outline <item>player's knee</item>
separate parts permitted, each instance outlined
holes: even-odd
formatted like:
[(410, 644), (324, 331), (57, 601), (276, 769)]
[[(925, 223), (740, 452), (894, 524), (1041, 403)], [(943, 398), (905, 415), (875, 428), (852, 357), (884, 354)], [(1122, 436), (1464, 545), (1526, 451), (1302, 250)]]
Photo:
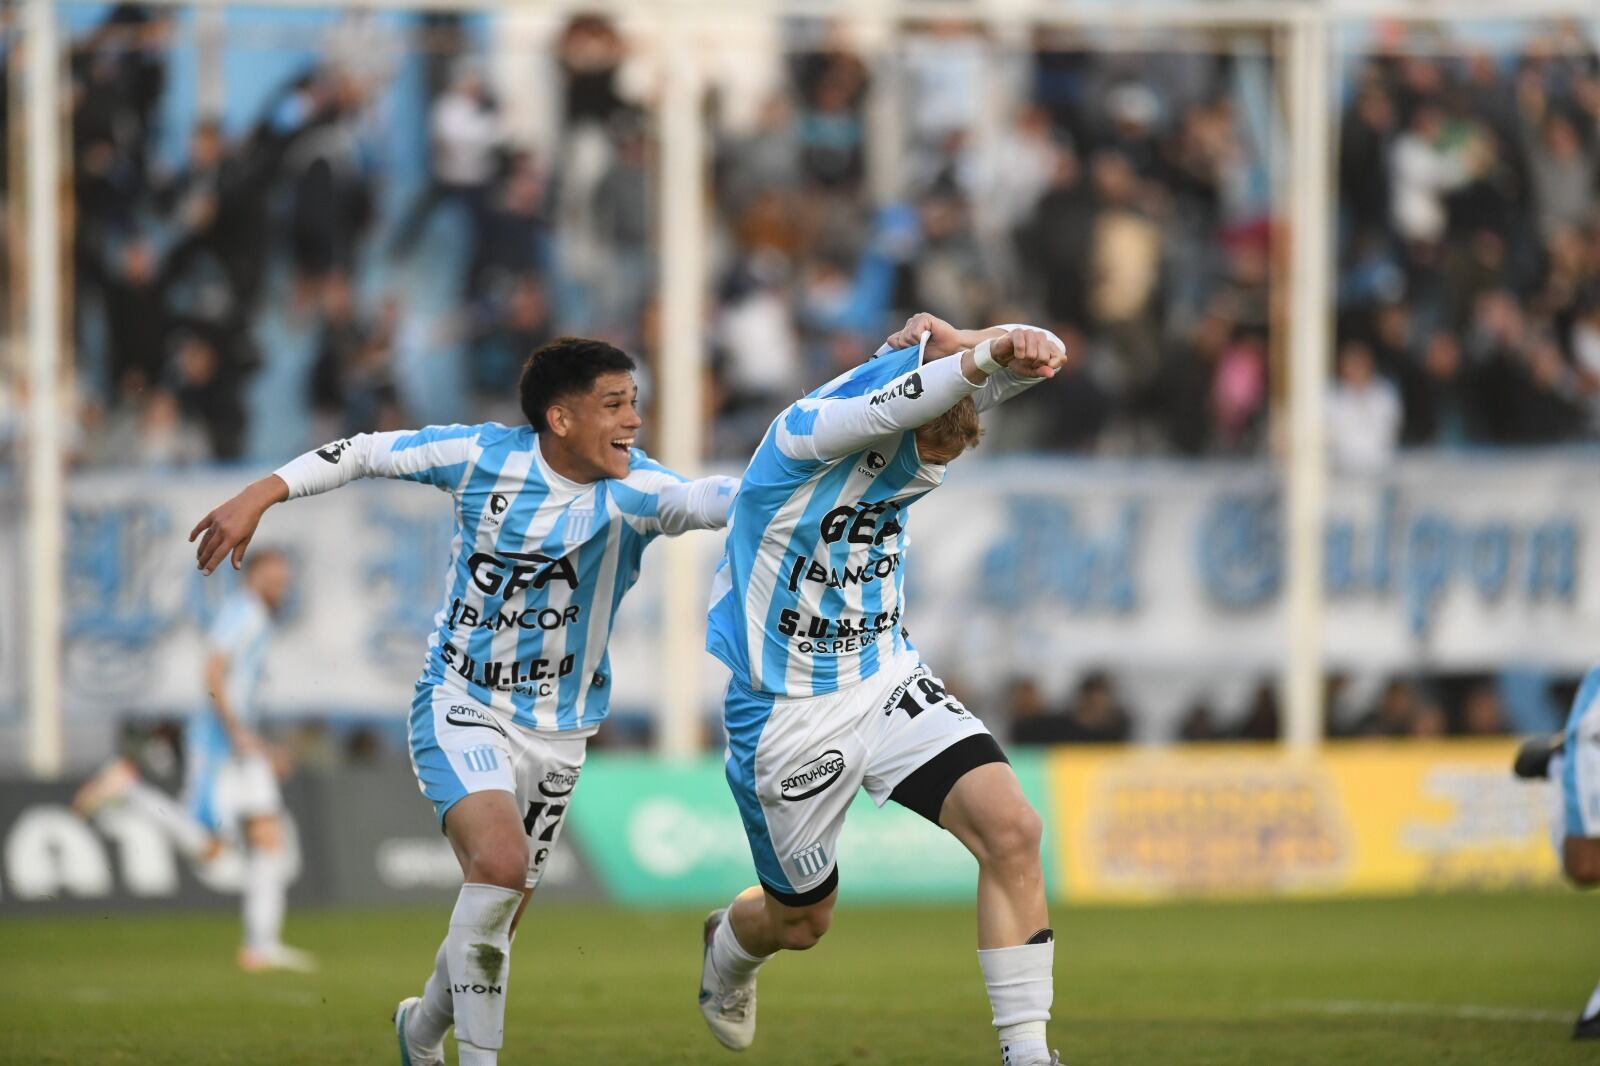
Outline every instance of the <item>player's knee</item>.
[(468, 881), (520, 891), (524, 888), (527, 876), (528, 859), (526, 844), (520, 847), (502, 846), (473, 853), (467, 874)]
[(816, 945), (831, 926), (831, 908), (815, 908), (786, 915), (780, 924), (779, 939), (781, 946), (787, 950), (806, 950)]
[(1020, 801), (1010, 807), (983, 832), (983, 851), (980, 860), (993, 867), (1014, 872), (1025, 872), (1038, 866), (1043, 829), (1042, 819), (1027, 801)]

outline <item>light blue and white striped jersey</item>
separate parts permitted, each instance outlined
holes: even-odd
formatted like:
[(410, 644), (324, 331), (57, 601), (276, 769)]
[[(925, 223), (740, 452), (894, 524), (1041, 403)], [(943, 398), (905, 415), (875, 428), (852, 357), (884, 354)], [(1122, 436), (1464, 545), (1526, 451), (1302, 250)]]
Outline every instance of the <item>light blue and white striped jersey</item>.
[(791, 405), (774, 420), (743, 476), (730, 520), (724, 555), (713, 581), (706, 648), (732, 670), (735, 681), (751, 691), (790, 697), (819, 695), (852, 685), (897, 662), (907, 670), (915, 666), (915, 652), (904, 626), (904, 556), (910, 545), (906, 509), (944, 480), (945, 467), (920, 461), (913, 431), (969, 395), (983, 411), (1035, 383), (1002, 370), (979, 388), (961, 376), (957, 357), (923, 362), (926, 337), (917, 347), (880, 353)]
[[(227, 660), (223, 694), (228, 708), (244, 726), (254, 729), (255, 698), (264, 673), (271, 635), (271, 614), (263, 602), (249, 587), (242, 587), (226, 599), (206, 634), (207, 654), (223, 654)], [(191, 717), (184, 741), (189, 752), (224, 757), (231, 751), (231, 741), (216, 711), (208, 705)]]
[[(607, 717), (611, 687), (608, 642), (617, 607), (639, 576), (642, 552), (656, 536), (722, 525), (735, 484), (725, 477), (690, 482), (633, 449), (627, 478), (577, 484), (548, 466), (534, 429), (489, 423), (359, 435), (304, 455), (277, 471), (295, 497), (331, 489), (358, 477), (379, 476), (427, 483), (452, 494), (456, 524), (444, 597), (429, 644), (421, 682), (454, 689), (509, 716), (523, 728), (547, 731), (590, 730)], [(705, 498), (720, 497), (720, 509)]]

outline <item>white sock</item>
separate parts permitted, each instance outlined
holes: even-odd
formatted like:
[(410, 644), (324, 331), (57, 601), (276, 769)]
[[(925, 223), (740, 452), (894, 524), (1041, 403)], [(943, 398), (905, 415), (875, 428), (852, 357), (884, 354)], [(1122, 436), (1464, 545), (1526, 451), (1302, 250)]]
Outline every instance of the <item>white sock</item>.
[(731, 907), (714, 932), (711, 947), (711, 958), (713, 969), (726, 983), (728, 987), (739, 987), (752, 981), (758, 969), (771, 956), (756, 956), (748, 952), (738, 940), (731, 924)]
[(441, 943), (436, 956), (434, 970), (426, 981), (419, 1006), (408, 1015), (407, 1022), (410, 1038), (421, 1046), (431, 1048), (439, 1045), (453, 1021), (453, 1008), (448, 967), (447, 945), (446, 941)]
[(1565, 757), (1564, 752), (1553, 755), (1548, 765), (1549, 794), (1551, 798), (1552, 819), (1550, 825), (1551, 841), (1559, 862), (1563, 861), (1564, 845), (1566, 834), (1566, 820), (1565, 795), (1562, 780)]
[(205, 828), (183, 805), (163, 791), (143, 781), (136, 781), (127, 788), (121, 799), (122, 803), (160, 825), (190, 861), (199, 860), (211, 846), (212, 836)]
[(242, 908), (245, 946), (253, 950), (269, 951), (281, 946), (281, 934), (286, 905), (287, 887), (286, 866), (282, 852), (276, 849), (250, 848), (246, 858)]
[(1600, 1015), (1600, 985), (1598, 985), (1592, 994), (1581, 1015), (1581, 1020), (1588, 1020)]
[(1050, 1055), (1046, 1041), (1046, 1028), (1053, 999), (1053, 939), (1042, 943), (1031, 943), (1015, 947), (979, 950), (978, 955), (993, 1013), (993, 1021), (1001, 1046), (1003, 1066), (1027, 1066), (1048, 1062)]
[(445, 946), (459, 1055), (461, 1066), (489, 1066), (496, 1061), (497, 1051), (502, 1046), (506, 986), (509, 972), (510, 928), (523, 895), (520, 891), (479, 883), (464, 883), (453, 911)]

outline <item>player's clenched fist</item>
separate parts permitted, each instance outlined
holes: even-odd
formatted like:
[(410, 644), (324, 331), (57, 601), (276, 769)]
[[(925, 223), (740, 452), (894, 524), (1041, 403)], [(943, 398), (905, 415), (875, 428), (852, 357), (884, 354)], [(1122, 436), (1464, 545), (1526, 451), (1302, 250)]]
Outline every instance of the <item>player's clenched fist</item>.
[(888, 347), (897, 350), (915, 346), (920, 342), (923, 333), (930, 334), (924, 357), (930, 359), (943, 357), (974, 346), (982, 338), (974, 339), (972, 331), (961, 330), (929, 313), (924, 312), (913, 315), (899, 331), (887, 338)]
[[(1012, 349), (1007, 365), (1009, 370), (1020, 377), (1051, 378), (1066, 363), (1065, 349), (1058, 344), (1047, 334), (1041, 331), (1028, 329), (1015, 329), (1008, 334)], [(993, 351), (998, 360), (1000, 356), (998, 341)]]
[(191, 543), (201, 536), (196, 555), (198, 568), (208, 575), (231, 553), (234, 569), (241, 567), (245, 552), (262, 516), (269, 507), (288, 498), (287, 484), (275, 475), (270, 475), (251, 484), (239, 493), (204, 516), (191, 532), (188, 539)]

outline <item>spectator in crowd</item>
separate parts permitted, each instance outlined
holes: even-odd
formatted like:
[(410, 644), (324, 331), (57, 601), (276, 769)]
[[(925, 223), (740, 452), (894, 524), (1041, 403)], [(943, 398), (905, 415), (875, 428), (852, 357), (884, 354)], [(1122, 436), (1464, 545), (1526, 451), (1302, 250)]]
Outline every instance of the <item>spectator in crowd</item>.
[(397, 237), (395, 249), (398, 254), (409, 254), (435, 208), (448, 204), (465, 216), (468, 246), (464, 260), (470, 266), (463, 280), (463, 293), (469, 292), (473, 269), (481, 270), (491, 183), (496, 178), (503, 138), (500, 117), (483, 77), (474, 65), (462, 64), (448, 89), (436, 99), (429, 118), (432, 152), (429, 183), (410, 212)]
[(1338, 352), (1338, 380), (1328, 396), (1327, 425), (1327, 444), (1334, 468), (1344, 473), (1369, 474), (1382, 472), (1392, 461), (1398, 445), (1402, 410), (1398, 392), (1390, 382), (1378, 374), (1371, 347), (1360, 341), (1350, 340)]
[(1060, 739), (1067, 743), (1120, 743), (1129, 740), (1131, 735), (1131, 721), (1116, 692), (1112, 678), (1104, 671), (1092, 671), (1079, 682), (1075, 697), (1065, 713), (1065, 735)]

